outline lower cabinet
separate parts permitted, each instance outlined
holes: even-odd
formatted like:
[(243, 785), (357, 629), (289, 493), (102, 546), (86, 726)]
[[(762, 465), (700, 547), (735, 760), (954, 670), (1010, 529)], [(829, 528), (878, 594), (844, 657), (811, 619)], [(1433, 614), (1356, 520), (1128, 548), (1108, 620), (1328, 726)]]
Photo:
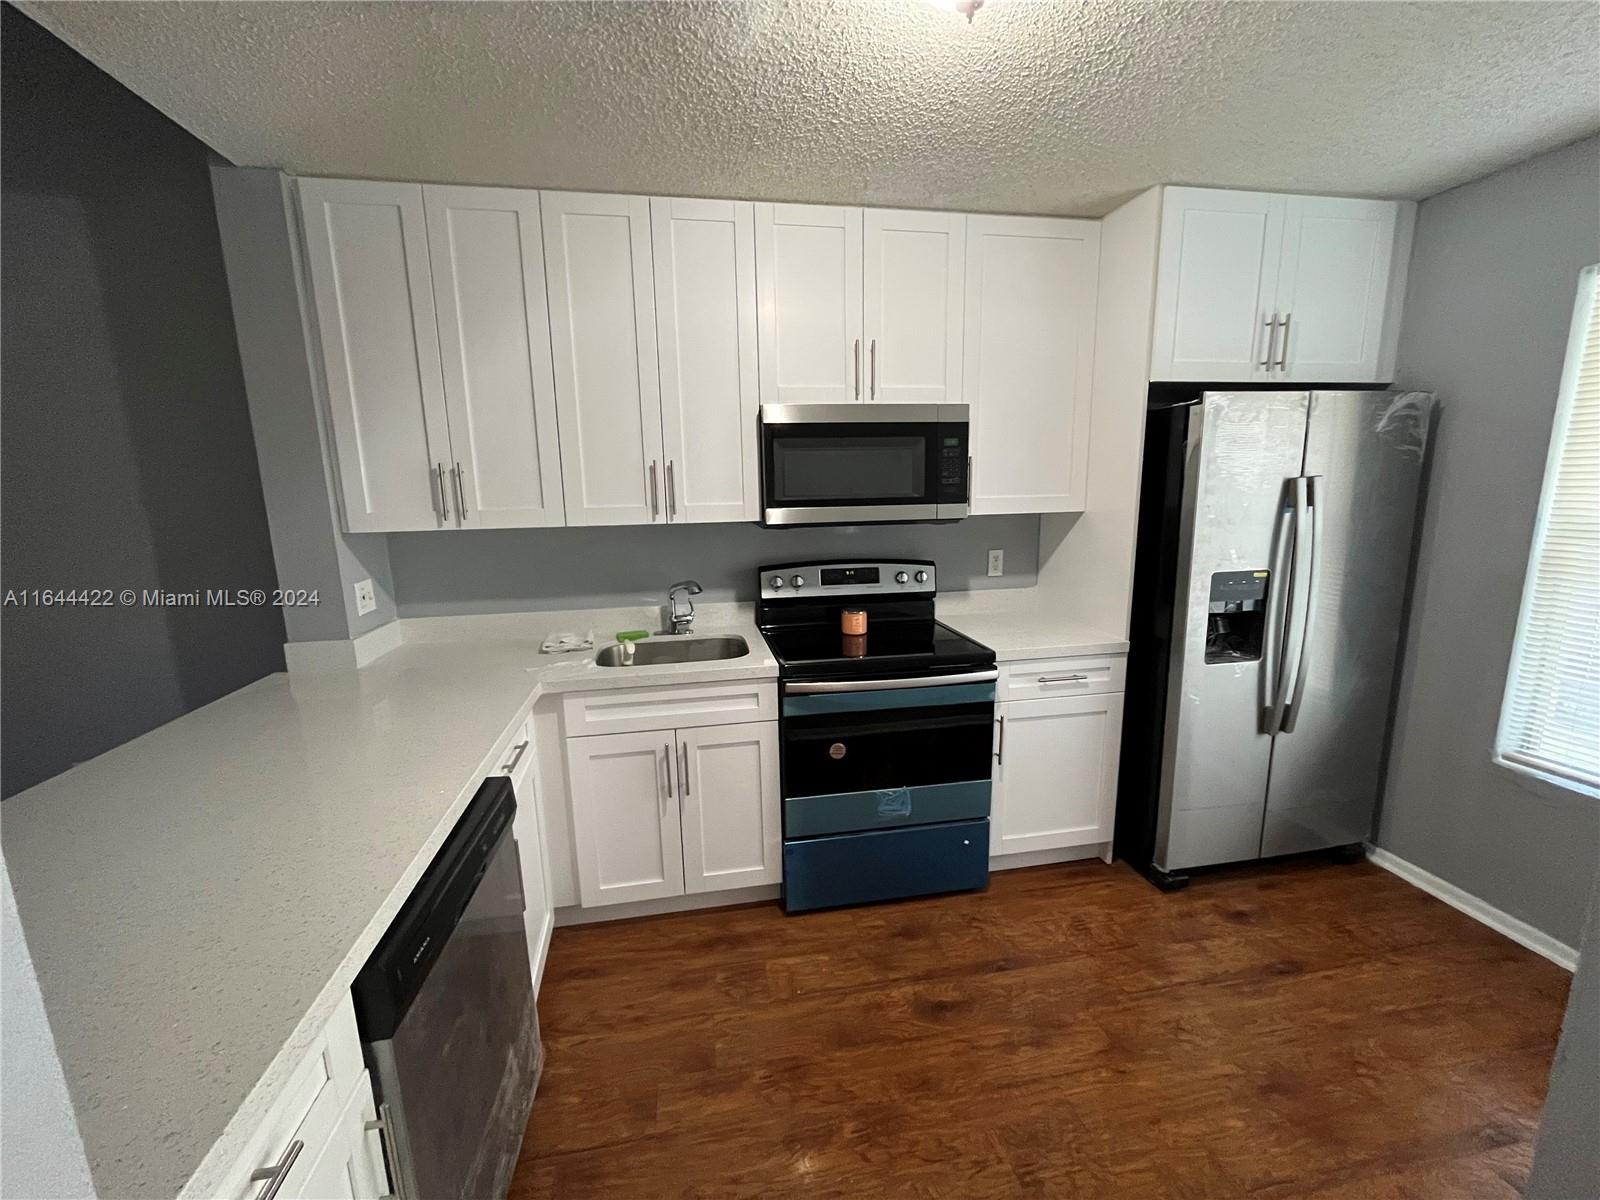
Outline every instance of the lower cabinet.
[(991, 822), (991, 855), (1000, 855), (1108, 843), (1112, 840), (1123, 698), (1119, 692), (1002, 702), (999, 706)]
[(377, 1114), (369, 1081), (364, 1074), (362, 1084), (350, 1096), (329, 1139), (312, 1161), (304, 1182), (295, 1194), (315, 1200), (368, 1200), (386, 1195), (389, 1191), (380, 1133), (376, 1126)]
[(580, 899), (585, 907), (663, 898), (779, 882), (782, 875), (777, 723), (766, 721), (567, 738), (566, 744)]

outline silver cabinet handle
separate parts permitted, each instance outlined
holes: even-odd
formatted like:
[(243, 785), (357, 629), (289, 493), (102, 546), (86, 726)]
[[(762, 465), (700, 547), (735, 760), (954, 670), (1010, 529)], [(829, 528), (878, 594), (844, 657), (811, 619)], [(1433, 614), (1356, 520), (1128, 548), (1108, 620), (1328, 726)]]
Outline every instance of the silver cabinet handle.
[(450, 518), (449, 505), (449, 498), (445, 483), (445, 469), (442, 463), (436, 463), (434, 468), (430, 475), (430, 487), (436, 485), (437, 495), (435, 506), (442, 523), (448, 523)]
[(1268, 339), (1263, 360), (1257, 363), (1258, 366), (1270, 370), (1273, 365), (1273, 356), (1277, 333), (1278, 321), (1278, 313), (1274, 312), (1270, 319), (1264, 317), (1263, 322), (1266, 335)]
[(688, 798), (690, 794), (688, 759), (688, 750), (687, 743), (683, 741), (680, 745), (680, 761), (681, 765), (680, 786), (680, 791), (683, 798)]
[(288, 1174), (304, 1147), (304, 1141), (295, 1138), (288, 1146), (280, 1159), (274, 1166), (256, 1169), (249, 1177), (249, 1182), (262, 1182), (265, 1184), (257, 1194), (256, 1200), (273, 1200), (279, 1193)]
[(668, 800), (674, 798), (673, 781), (673, 767), (672, 750), (670, 744), (663, 744), (663, 756), (665, 761), (666, 779), (666, 796)]
[(650, 496), (651, 516), (652, 520), (656, 519), (660, 514), (657, 469), (658, 465), (656, 460), (651, 460), (647, 471)]
[(364, 1131), (370, 1132), (376, 1130), (379, 1134), (387, 1186), (386, 1195), (393, 1195), (398, 1189), (399, 1159), (392, 1141), (391, 1129), (392, 1119), (388, 1104), (380, 1104), (378, 1108), (379, 1116), (377, 1120), (364, 1122)]
[(1003, 754), (1005, 730), (1005, 717), (1002, 715), (997, 718), (998, 726), (998, 739), (995, 757), (998, 763), (1003, 765)]
[(1278, 369), (1286, 369), (1286, 363), (1290, 332), (1290, 322), (1292, 318), (1292, 313), (1286, 313), (1281, 323), (1282, 341), (1276, 365)]
[(1063, 675), (1045, 676), (1038, 677), (1037, 682), (1043, 684), (1087, 681), (1090, 677), (1085, 674), (1067, 674)]
[(525, 740), (513, 746), (513, 752), (508, 761), (501, 766), (500, 770), (505, 773), (510, 773), (517, 765), (529, 746), (529, 742)]
[(666, 487), (669, 519), (675, 519), (677, 515), (674, 461), (669, 459), (666, 464)]
[(859, 401), (861, 397), (861, 343), (858, 337), (854, 342), (853, 358), (854, 362), (854, 398)]
[(454, 484), (458, 507), (458, 517), (464, 521), (468, 515), (464, 487), (464, 473), (458, 460), (451, 473)]
[(870, 358), (870, 365), (869, 382), (871, 399), (876, 400), (877, 382), (877, 365), (876, 338), (870, 340), (869, 354)]

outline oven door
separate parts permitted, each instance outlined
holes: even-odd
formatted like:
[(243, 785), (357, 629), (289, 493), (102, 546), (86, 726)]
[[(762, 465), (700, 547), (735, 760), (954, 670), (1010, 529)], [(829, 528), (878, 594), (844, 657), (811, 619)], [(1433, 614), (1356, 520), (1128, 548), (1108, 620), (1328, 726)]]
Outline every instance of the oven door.
[(968, 515), (968, 409), (962, 405), (845, 404), (841, 405), (766, 405), (761, 410), (763, 521), (764, 525), (841, 524), (957, 519)]
[(987, 817), (990, 803), (996, 670), (991, 669), (937, 679), (786, 683), (782, 704), (782, 781), (786, 839), (895, 826)]

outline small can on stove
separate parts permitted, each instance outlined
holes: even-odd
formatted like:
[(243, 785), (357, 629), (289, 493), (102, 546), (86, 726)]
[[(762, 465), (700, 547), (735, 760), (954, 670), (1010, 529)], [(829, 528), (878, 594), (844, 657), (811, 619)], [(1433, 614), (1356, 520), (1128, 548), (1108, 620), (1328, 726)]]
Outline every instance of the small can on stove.
[(847, 609), (841, 610), (841, 631), (846, 635), (864, 635), (867, 631), (868, 620), (867, 613), (864, 609)]

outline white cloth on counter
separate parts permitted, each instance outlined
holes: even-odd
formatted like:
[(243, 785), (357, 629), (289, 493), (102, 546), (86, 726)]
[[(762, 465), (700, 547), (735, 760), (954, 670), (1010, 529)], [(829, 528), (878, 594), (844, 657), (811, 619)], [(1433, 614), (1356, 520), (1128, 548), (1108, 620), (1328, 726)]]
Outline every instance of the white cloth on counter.
[(594, 633), (592, 629), (581, 635), (568, 632), (553, 633), (541, 644), (541, 652), (550, 654), (574, 652), (592, 649), (594, 645)]

